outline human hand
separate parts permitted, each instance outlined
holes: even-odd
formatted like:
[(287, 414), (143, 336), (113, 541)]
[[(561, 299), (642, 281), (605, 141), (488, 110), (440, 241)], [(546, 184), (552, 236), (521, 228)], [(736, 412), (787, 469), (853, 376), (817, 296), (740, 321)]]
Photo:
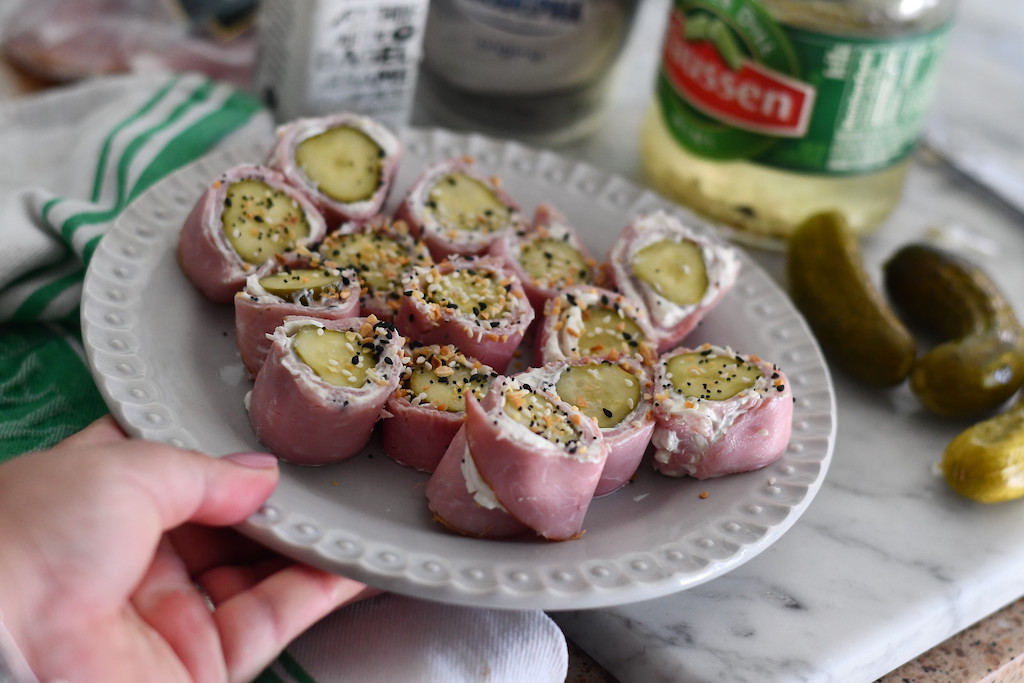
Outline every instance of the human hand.
[(217, 459), (165, 445), (128, 439), (109, 416), (47, 451), (24, 455), (0, 466), (0, 616), (20, 650), (40, 680), (99, 681), (239, 681), (254, 678), (297, 635), (333, 609), (377, 593), (359, 582), (290, 561), (225, 527), (245, 520), (270, 495), (278, 479), (277, 459), (264, 454), (240, 454)]

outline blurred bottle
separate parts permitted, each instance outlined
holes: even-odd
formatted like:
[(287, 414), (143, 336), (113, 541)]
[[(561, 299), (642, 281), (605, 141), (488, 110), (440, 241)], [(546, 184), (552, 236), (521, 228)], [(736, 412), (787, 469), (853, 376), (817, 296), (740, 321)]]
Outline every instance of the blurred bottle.
[(340, 111), (351, 111), (373, 117), (394, 128), (407, 124), (411, 114), (428, 4), (428, 0), (261, 0), (257, 25), (259, 38), (255, 82), (257, 90), (279, 121), (306, 116), (318, 116)]
[(898, 203), (910, 155), (920, 133), (956, 0), (675, 0), (670, 13), (655, 96), (641, 139), (643, 163), (650, 183), (660, 192), (723, 224), (731, 237), (761, 246), (782, 246), (785, 237), (807, 216), (827, 209), (841, 212), (859, 235), (875, 230)]
[(427, 113), (440, 124), (549, 145), (568, 144), (589, 135), (600, 125), (614, 66), (631, 28), (638, 0), (431, 0), (426, 32), (418, 98)]

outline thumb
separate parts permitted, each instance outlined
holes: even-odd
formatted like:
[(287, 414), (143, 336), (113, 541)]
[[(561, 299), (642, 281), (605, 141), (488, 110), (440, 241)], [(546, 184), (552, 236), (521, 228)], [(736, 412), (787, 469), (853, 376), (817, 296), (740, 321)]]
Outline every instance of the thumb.
[[(278, 460), (275, 456), (265, 453), (248, 452), (231, 454), (220, 458), (214, 458), (198, 453), (147, 443), (145, 449), (121, 462), (137, 495), (141, 496), (140, 507), (149, 504), (158, 512), (160, 528), (165, 531), (189, 522), (220, 526), (239, 523), (258, 509), (272, 492), (279, 478)], [(133, 442), (126, 442), (121, 446), (128, 446)]]

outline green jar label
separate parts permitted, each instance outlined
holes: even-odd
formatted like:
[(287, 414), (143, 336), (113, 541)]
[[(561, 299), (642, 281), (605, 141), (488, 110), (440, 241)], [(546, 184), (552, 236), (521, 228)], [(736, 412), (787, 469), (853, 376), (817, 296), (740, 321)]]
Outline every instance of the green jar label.
[(882, 169), (908, 156), (918, 138), (934, 85), (937, 63), (945, 43), (946, 26), (928, 33), (894, 39), (870, 39), (839, 37), (781, 25), (755, 0), (675, 0), (665, 40), (656, 93), (667, 125), (681, 145), (691, 152), (714, 160), (745, 159), (786, 170), (830, 174), (855, 174)]

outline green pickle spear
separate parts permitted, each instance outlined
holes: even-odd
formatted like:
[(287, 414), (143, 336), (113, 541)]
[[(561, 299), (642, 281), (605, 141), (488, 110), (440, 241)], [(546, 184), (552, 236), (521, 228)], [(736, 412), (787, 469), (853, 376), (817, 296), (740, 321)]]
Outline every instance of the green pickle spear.
[(579, 408), (581, 412), (597, 421), (599, 427), (603, 429), (617, 426), (634, 410), (641, 400), (641, 383), (636, 376), (614, 363), (596, 362), (566, 367), (556, 382), (556, 391), (563, 400)]
[(342, 331), (323, 328), (316, 325), (307, 325), (300, 328), (293, 336), (293, 349), (299, 359), (312, 369), (314, 373), (326, 382), (335, 386), (354, 388), (362, 387), (367, 381), (369, 369), (375, 368), (378, 358), (377, 353), (372, 345), (364, 345), (362, 336), (354, 331)]
[(293, 269), (275, 273), (260, 279), (259, 284), (267, 292), (286, 299), (303, 292), (310, 292), (316, 295), (322, 292), (326, 288), (336, 285), (342, 277), (323, 269)]
[(490, 385), (491, 377), (489, 373), (483, 372), (469, 364), (442, 365), (435, 368), (428, 362), (412, 365), (406, 385), (413, 396), (423, 396), (425, 401), (440, 410), (455, 413), (465, 412), (466, 391), (470, 392), (478, 399), (482, 399)]
[(508, 207), (504, 205), (492, 189), (476, 178), (464, 173), (457, 172), (446, 175), (437, 181), (428, 194), (427, 209), (436, 221), (444, 227), (459, 230), (469, 230), (485, 232), (494, 232), (507, 226), (511, 214)]
[(541, 238), (525, 242), (520, 249), (519, 262), (526, 273), (536, 282), (546, 286), (551, 286), (578, 283), (587, 281), (591, 274), (591, 268), (581, 252), (567, 241), (553, 238)]
[(376, 142), (362, 131), (348, 126), (340, 126), (303, 140), (296, 146), (295, 160), (310, 181), (324, 194), (338, 202), (351, 203), (370, 199), (380, 186), (385, 153)]
[(704, 259), (697, 244), (687, 241), (662, 240), (639, 249), (634, 256), (632, 265), (634, 274), (653, 288), (657, 294), (681, 306), (688, 306), (698, 304), (706, 293), (709, 283)]
[(764, 375), (760, 367), (736, 356), (726, 356), (699, 351), (688, 351), (672, 356), (667, 362), (667, 375), (676, 391), (690, 398), (708, 400), (728, 400), (744, 390), (753, 387), (756, 381)]
[(579, 338), (579, 354), (584, 355), (607, 355), (611, 350), (630, 355), (645, 340), (645, 336), (637, 324), (617, 311), (597, 305), (586, 307), (583, 314), (584, 328)]
[(532, 432), (560, 445), (565, 446), (579, 439), (581, 435), (570, 416), (545, 397), (535, 392), (525, 389), (510, 388), (505, 391), (503, 412), (516, 422), (526, 427)]
[(259, 265), (293, 247), (297, 240), (307, 238), (310, 233), (310, 228), (301, 207), (288, 195), (259, 180), (246, 179), (231, 183), (227, 189), (221, 219), (224, 233), (235, 252), (247, 263)]

